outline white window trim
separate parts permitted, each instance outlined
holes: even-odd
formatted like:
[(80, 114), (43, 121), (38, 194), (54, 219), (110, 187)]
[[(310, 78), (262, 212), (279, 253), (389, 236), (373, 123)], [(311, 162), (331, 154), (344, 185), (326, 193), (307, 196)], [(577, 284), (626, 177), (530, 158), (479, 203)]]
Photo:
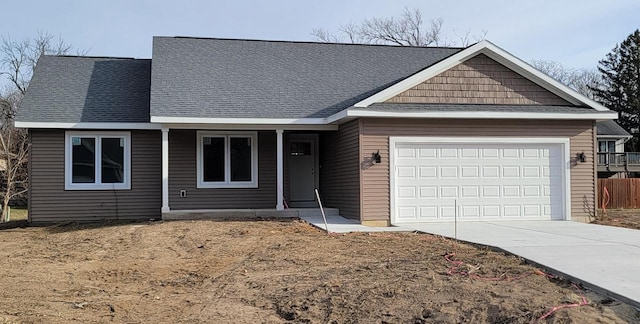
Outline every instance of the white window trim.
[[(257, 132), (231, 132), (209, 131), (197, 131), (197, 188), (258, 188), (258, 145)], [(203, 163), (202, 161), (203, 137), (208, 136), (225, 137), (225, 182), (208, 182), (204, 181)], [(234, 137), (247, 137), (251, 138), (251, 181), (246, 181), (242, 182), (238, 181), (231, 182), (231, 164), (229, 139)]]
[[(131, 136), (130, 132), (90, 131), (67, 131), (65, 134), (65, 190), (131, 190)], [(72, 156), (72, 137), (94, 138), (96, 140), (95, 163), (95, 183), (72, 183), (72, 169), (73, 165)], [(101, 183), (102, 174), (101, 161), (101, 154), (102, 148), (101, 137), (120, 137), (124, 139), (124, 183)]]

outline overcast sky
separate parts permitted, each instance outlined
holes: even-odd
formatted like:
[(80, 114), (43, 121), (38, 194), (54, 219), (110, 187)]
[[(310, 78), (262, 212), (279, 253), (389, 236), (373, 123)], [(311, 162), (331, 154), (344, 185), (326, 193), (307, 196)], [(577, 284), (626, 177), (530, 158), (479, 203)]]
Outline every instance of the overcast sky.
[(404, 7), (419, 8), (426, 19), (442, 17), (445, 21), (444, 30), (450, 39), (454, 40), (453, 29), (463, 33), (468, 30), (479, 35), (483, 29), (488, 32), (486, 39), (526, 61), (533, 59), (553, 60), (575, 68), (592, 68), (614, 47), (640, 26), (640, 0), (561, 0), (509, 1), (487, 0), (444, 1), (426, 0), (405, 1), (349, 0), (298, 1), (294, 0), (281, 1), (213, 0), (206, 1), (128, 0), (35, 0), (7, 1), (1, 6), (0, 35), (14, 39), (35, 36), (39, 30), (60, 35), (68, 42), (82, 49), (88, 49), (88, 55), (151, 58), (152, 36), (186, 36), (311, 41), (310, 30), (320, 27), (335, 31), (342, 24), (374, 17), (398, 16)]

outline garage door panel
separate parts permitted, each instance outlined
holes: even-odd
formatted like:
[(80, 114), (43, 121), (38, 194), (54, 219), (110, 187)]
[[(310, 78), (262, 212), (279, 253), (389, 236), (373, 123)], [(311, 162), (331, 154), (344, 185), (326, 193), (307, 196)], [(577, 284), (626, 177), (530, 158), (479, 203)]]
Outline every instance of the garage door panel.
[(562, 213), (562, 144), (442, 144), (398, 143), (395, 152), (396, 213), (398, 221), (408, 220), (415, 221), (451, 221), (457, 215), (460, 220), (541, 219), (559, 218)]

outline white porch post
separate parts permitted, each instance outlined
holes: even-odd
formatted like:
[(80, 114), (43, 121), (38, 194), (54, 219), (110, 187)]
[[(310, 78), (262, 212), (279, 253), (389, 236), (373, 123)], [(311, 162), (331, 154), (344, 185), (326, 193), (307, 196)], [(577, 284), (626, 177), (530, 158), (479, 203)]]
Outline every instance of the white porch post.
[(277, 139), (277, 195), (276, 200), (277, 198), (276, 210), (284, 210), (284, 206), (283, 201), (284, 203), (283, 180), (283, 129), (276, 129)]
[(170, 211), (169, 204), (169, 136), (169, 129), (163, 127), (161, 131), (162, 131), (162, 207), (161, 209), (162, 213), (168, 212)]

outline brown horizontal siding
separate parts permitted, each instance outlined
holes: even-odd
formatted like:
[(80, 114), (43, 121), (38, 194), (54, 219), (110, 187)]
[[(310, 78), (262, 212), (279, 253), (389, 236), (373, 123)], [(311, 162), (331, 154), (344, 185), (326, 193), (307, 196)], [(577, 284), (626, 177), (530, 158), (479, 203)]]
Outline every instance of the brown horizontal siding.
[(131, 131), (131, 190), (81, 190), (65, 191), (64, 171), (65, 167), (65, 132), (61, 130), (30, 130), (30, 174), (31, 186), (29, 219), (35, 223), (70, 221), (80, 221), (123, 220), (160, 218), (161, 198), (161, 133), (157, 131)]
[[(173, 210), (208, 209), (234, 209), (257, 208), (275, 208), (276, 204), (276, 132), (258, 132), (258, 188), (197, 188), (196, 130), (170, 130), (169, 135), (169, 207)], [(187, 190), (187, 197), (180, 197), (180, 190)]]
[(501, 104), (524, 105), (570, 105), (568, 102), (516, 73), (485, 55), (480, 54), (443, 72), (420, 84), (388, 100), (388, 102), (405, 103), (439, 103), (462, 104)]
[(338, 208), (342, 216), (354, 219), (360, 219), (360, 174), (359, 151), (359, 121), (355, 120), (341, 125), (337, 132), (325, 132), (320, 135), (320, 193), (324, 205), (328, 207)]
[(594, 152), (593, 121), (532, 121), (522, 120), (518, 121), (510, 120), (497, 121), (481, 120), (421, 120), (399, 119), (362, 119), (362, 160), (368, 158), (372, 152), (379, 150), (382, 158), (382, 163), (374, 165), (362, 171), (362, 194), (363, 198), (362, 215), (362, 220), (386, 220), (390, 219), (389, 148), (389, 136), (464, 136), (475, 137), (484, 136), (507, 137), (570, 137), (571, 156), (575, 157), (578, 153), (585, 152), (588, 158), (586, 163), (575, 163), (571, 169), (571, 194), (572, 220), (586, 220), (588, 216), (594, 212), (595, 194), (595, 172), (593, 161)]

